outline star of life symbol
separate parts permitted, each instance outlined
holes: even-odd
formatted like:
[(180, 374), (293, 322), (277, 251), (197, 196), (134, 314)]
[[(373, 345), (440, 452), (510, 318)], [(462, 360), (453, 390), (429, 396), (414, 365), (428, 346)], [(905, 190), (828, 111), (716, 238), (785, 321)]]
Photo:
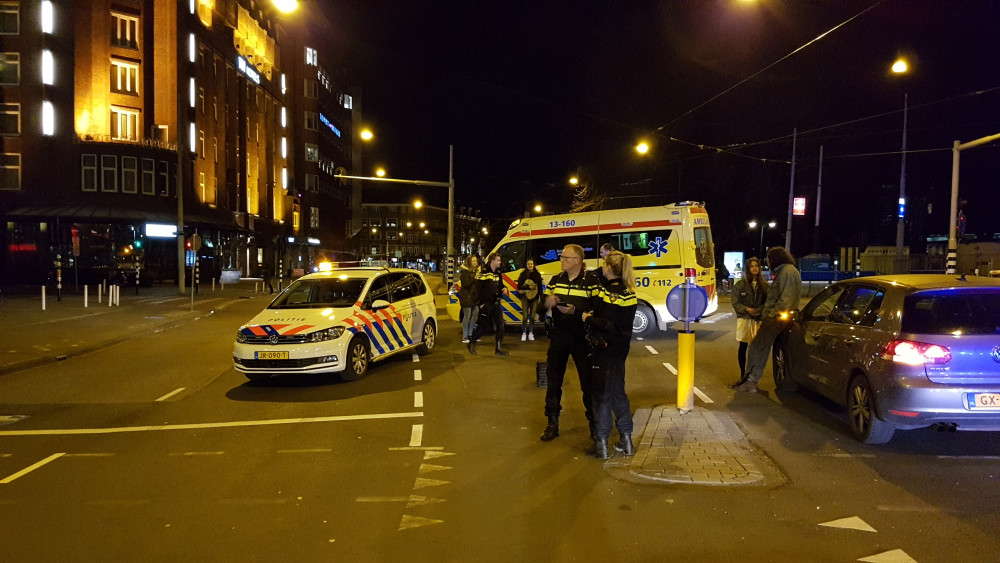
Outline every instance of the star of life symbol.
[(658, 259), (662, 255), (667, 253), (667, 241), (662, 239), (659, 235), (655, 240), (651, 241), (649, 245), (648, 252), (650, 254), (655, 254)]

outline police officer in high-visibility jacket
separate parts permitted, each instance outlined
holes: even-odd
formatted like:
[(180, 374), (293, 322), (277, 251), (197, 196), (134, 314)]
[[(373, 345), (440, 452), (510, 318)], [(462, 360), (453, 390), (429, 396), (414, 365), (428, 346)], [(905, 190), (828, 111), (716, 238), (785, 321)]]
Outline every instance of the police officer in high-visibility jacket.
[(510, 355), (501, 347), (505, 328), (502, 315), (501, 299), (506, 291), (500, 270), (501, 258), (498, 253), (491, 253), (487, 259), (486, 268), (476, 275), (480, 298), (479, 313), (475, 326), (468, 342), (467, 347), (470, 353), (476, 354), (475, 344), (477, 339), (491, 326), (494, 328), (496, 345), (495, 354), (501, 356)]
[(565, 246), (560, 257), (562, 272), (552, 277), (547, 286), (543, 306), (551, 311), (553, 322), (547, 356), (547, 386), (544, 413), (549, 421), (541, 437), (541, 441), (550, 441), (559, 435), (558, 424), (561, 407), (562, 385), (569, 357), (573, 358), (580, 380), (586, 417), (590, 424), (590, 434), (594, 435), (596, 415), (592, 410), (593, 404), (591, 374), (591, 363), (588, 357), (588, 348), (582, 313), (594, 310), (600, 297), (601, 285), (596, 275), (587, 271), (583, 262), (584, 250), (580, 245), (570, 244)]

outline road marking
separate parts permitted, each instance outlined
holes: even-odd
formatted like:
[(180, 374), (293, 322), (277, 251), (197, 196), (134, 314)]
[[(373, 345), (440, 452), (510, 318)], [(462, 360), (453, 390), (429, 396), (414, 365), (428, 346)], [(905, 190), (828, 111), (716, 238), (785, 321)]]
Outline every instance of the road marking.
[(936, 457), (939, 459), (948, 459), (971, 460), (1000, 460), (1000, 456), (990, 456), (986, 455), (980, 456), (958, 456), (940, 455)]
[(450, 481), (431, 479), (417, 477), (415, 481), (414, 489), (418, 489), (435, 486), (450, 484)]
[(818, 524), (820, 526), (839, 528), (873, 532), (878, 532), (859, 517), (855, 516)]
[(668, 362), (664, 362), (663, 365), (670, 371), (675, 375), (679, 374), (678, 373), (677, 369)]
[(329, 448), (312, 448), (310, 449), (291, 449), (277, 450), (277, 453), (328, 453), (333, 451)]
[(191, 451), (187, 452), (179, 452), (169, 453), (168, 456), (216, 456), (225, 454), (221, 451)]
[(414, 371), (414, 381), (421, 381), (422, 379), (422, 371), (418, 369), (417, 369), (415, 370)]
[(69, 453), (64, 456), (67, 457), (112, 457), (117, 454), (111, 453), (75, 453), (69, 454)]
[(872, 458), (877, 457), (873, 454), (861, 454), (839, 453), (815, 453), (811, 455), (822, 457), (845, 458)]
[(654, 355), (658, 355), (658, 352), (652, 346), (648, 345), (645, 346), (645, 347), (650, 353)]
[(402, 447), (388, 447), (389, 451), (423, 451), (444, 450), (443, 446), (406, 446)]
[(939, 513), (943, 511), (940, 508), (931, 506), (903, 506), (881, 505), (876, 505), (877, 510), (892, 512), (902, 512), (925, 513)]
[(414, 447), (419, 447), (422, 442), (423, 424), (412, 424), (410, 443), (409, 441), (409, 446)]
[(917, 562), (913, 559), (901, 549), (896, 549), (864, 558), (858, 559), (858, 561), (869, 563), (915, 563)]
[(5, 478), (0, 480), (0, 484), (8, 484), (16, 479), (29, 473), (34, 470), (39, 468), (64, 455), (66, 452), (54, 454)]
[(422, 462), (419, 468), (418, 473), (427, 473), (436, 471), (440, 471), (452, 469), (452, 467), (423, 463)]
[(709, 318), (703, 318), (698, 321), (701, 324), (713, 324), (719, 321), (730, 317), (734, 313), (727, 313), (723, 314), (713, 315)]
[(708, 404), (715, 403), (697, 387), (693, 387), (693, 392), (704, 402)]
[(412, 361), (416, 363), (420, 361), (419, 355), (416, 353), (414, 353), (410, 356), (412, 357)]
[(436, 451), (425, 451), (423, 460), (427, 460), (442, 457), (456, 455), (450, 452)]
[(389, 413), (361, 415), (347, 415), (320, 417), (241, 421), (208, 423), (176, 424), (172, 425), (100, 428), (54, 429), (0, 431), (0, 436), (77, 435), (112, 434), (118, 433), (174, 430), (184, 430), (241, 427), (324, 422), (331, 422), (422, 417), (424, 412), (411, 412)]
[(443, 520), (439, 520), (403, 514), (398, 531), (401, 531), (406, 529), (425, 526), (444, 522)]
[(355, 502), (371, 503), (382, 502), (409, 502), (412, 496), (401, 496), (393, 497), (381, 496), (383, 497), (375, 496), (370, 497), (356, 497)]
[(414, 408), (422, 408), (424, 405), (423, 396), (423, 392), (417, 390), (414, 394)]
[(181, 387), (171, 392), (156, 399), (155, 402), (159, 402), (164, 401), (173, 396), (185, 390), (187, 388)]

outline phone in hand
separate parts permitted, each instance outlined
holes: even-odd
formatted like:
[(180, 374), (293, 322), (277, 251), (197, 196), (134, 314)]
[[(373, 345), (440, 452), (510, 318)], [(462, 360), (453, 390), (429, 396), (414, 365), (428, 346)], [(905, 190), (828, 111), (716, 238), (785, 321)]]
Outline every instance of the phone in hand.
[(557, 304), (557, 307), (562, 313), (570, 315), (574, 313), (575, 309), (574, 305), (567, 303), (562, 303)]

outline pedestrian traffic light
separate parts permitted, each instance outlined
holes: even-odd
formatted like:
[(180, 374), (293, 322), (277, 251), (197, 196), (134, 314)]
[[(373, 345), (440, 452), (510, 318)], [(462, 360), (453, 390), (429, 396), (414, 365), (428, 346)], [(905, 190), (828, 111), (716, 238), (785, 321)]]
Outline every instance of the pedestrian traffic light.
[(191, 250), (192, 248), (192, 242), (190, 237), (186, 237), (185, 240), (185, 249), (187, 250)]
[(141, 250), (143, 247), (143, 241), (140, 239), (136, 239), (134, 242), (134, 248), (137, 250)]

